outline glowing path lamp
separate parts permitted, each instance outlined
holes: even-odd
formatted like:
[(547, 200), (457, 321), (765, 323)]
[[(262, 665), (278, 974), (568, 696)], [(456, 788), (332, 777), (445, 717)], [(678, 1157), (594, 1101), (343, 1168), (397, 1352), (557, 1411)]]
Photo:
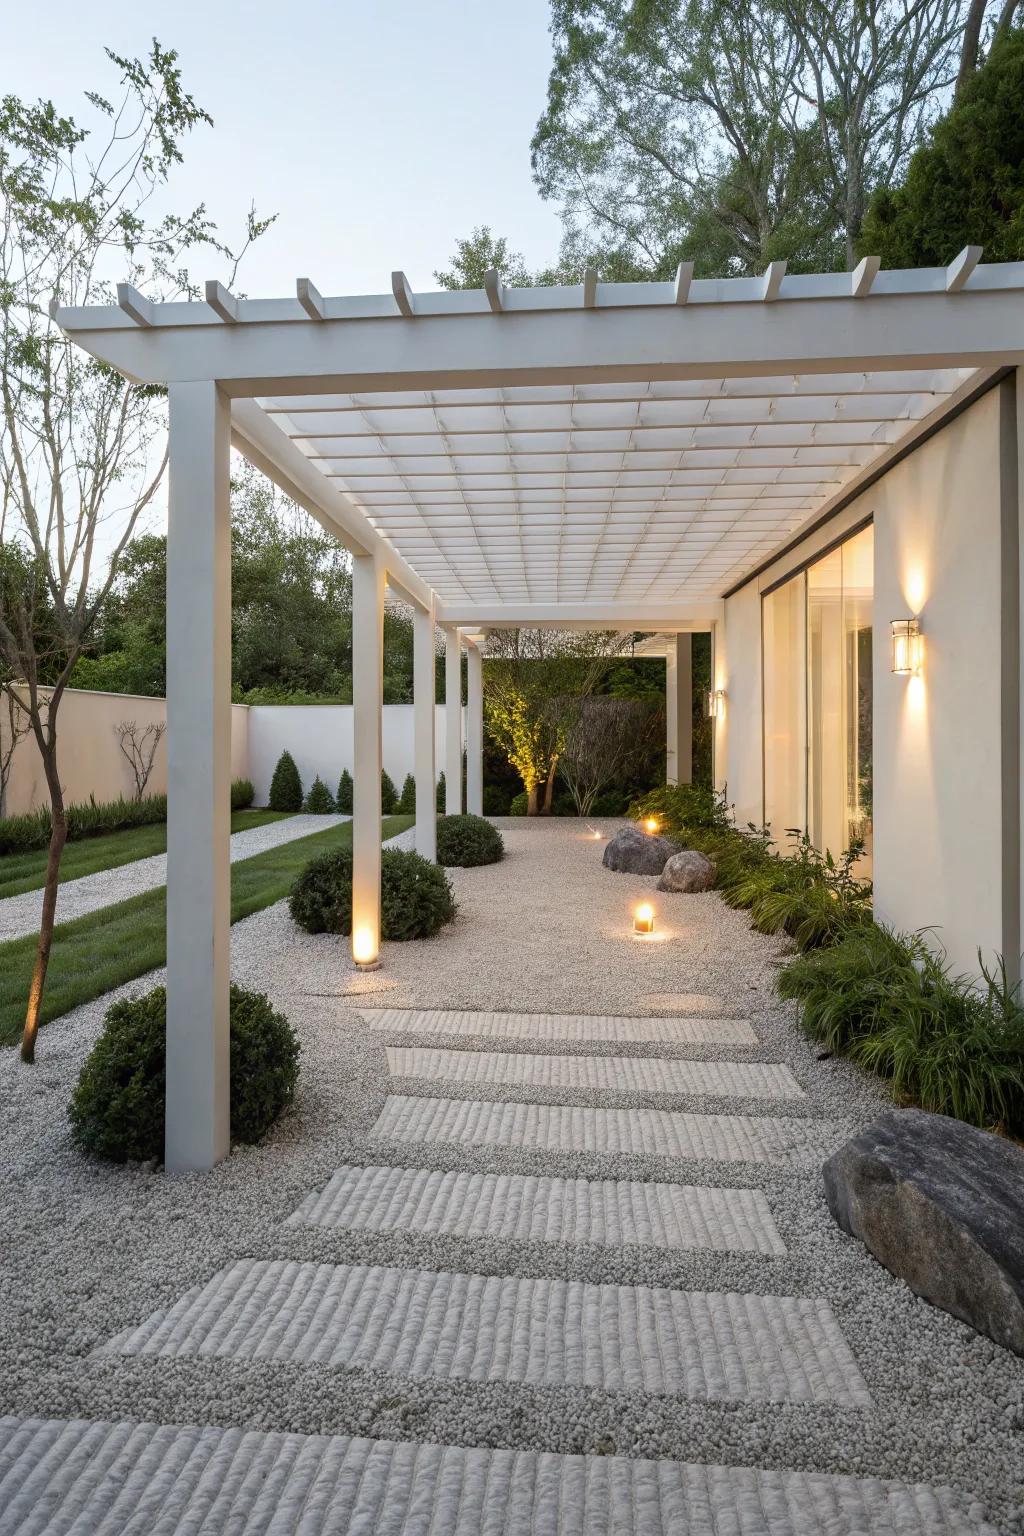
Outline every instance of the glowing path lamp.
[(369, 926), (361, 925), (354, 928), (352, 934), (352, 958), (355, 968), (361, 971), (371, 971), (379, 968), (379, 947), (375, 933)]
[(896, 674), (916, 674), (921, 672), (923, 660), (923, 638), (918, 618), (891, 621), (892, 643), (892, 658), (891, 671)]
[(656, 835), (659, 830), (659, 824), (656, 817), (651, 816), (644, 819), (643, 824), (644, 830), (651, 835)]
[(633, 930), (636, 935), (650, 935), (654, 933), (655, 919), (654, 908), (648, 902), (640, 905), (635, 909), (633, 923)]

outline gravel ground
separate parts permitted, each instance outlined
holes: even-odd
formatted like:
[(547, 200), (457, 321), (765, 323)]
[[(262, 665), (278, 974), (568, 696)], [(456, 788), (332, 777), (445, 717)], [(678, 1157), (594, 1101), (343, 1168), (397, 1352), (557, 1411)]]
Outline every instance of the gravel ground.
[[(57, 922), (68, 921), (166, 884), (166, 854), (158, 854), (62, 883), (58, 895)], [(231, 834), (231, 862), (240, 861), (281, 845), (350, 820), (348, 815), (298, 815)], [(43, 893), (41, 889), (0, 900), (0, 942), (38, 932)]]
[[(355, 974), (336, 940), (296, 932), (282, 903), (232, 929), (233, 975), (270, 993), (302, 1034), (303, 1070), (297, 1103), (264, 1147), (240, 1150), (210, 1175), (169, 1178), (146, 1167), (114, 1168), (82, 1161), (69, 1142), (64, 1107), (109, 1000), (85, 1006), (41, 1032), (36, 1069), (21, 1068), (12, 1049), (0, 1052), (0, 1165), (5, 1211), (0, 1319), (0, 1413), (368, 1436), (388, 1440), (625, 1456), (882, 1477), (950, 1486), (980, 1503), (1003, 1536), (1024, 1533), (1024, 1363), (916, 1298), (831, 1222), (816, 1173), (778, 1165), (379, 1139), (371, 1134), (388, 1090), (385, 1048), (404, 1037), (373, 1033), (360, 1011), (377, 1006), (664, 1016), (681, 993), (700, 997), (700, 1015), (750, 1019), (759, 1048), (616, 1042), (599, 1053), (786, 1063), (807, 1096), (775, 1107), (856, 1130), (887, 1104), (883, 1088), (844, 1063), (819, 1060), (771, 989), (783, 943), (760, 936), (714, 896), (653, 895), (653, 881), (603, 871), (600, 846), (571, 822), (500, 822), (509, 854), (501, 865), (451, 873), (461, 911), (455, 923), (429, 942), (384, 946), (380, 972)], [(249, 1259), (380, 1266), (824, 1299), (832, 1309), (874, 1402), (872, 1409), (827, 1403), (705, 1402), (650, 1392), (432, 1378), (264, 1359), (122, 1356), (94, 1351), (235, 1263)], [(437, 1233), (285, 1224), (297, 1207), (342, 1165), (447, 1169), (486, 1173), (641, 1179), (765, 1192), (786, 1254), (631, 1246), (607, 1247)], [(409, 1045), (597, 1055), (587, 1042), (538, 1043), (416, 1032)], [(657, 902), (659, 935), (652, 942), (632, 938), (629, 910), (641, 896)], [(649, 1102), (649, 1096), (559, 1089), (561, 1103)], [(701, 1111), (771, 1113), (764, 1101), (699, 1101)], [(445, 1084), (404, 1078), (393, 1090), (457, 1097)], [(122, 990), (139, 993), (160, 979), (156, 973)], [(544, 1097), (524, 1085), (519, 1100)]]

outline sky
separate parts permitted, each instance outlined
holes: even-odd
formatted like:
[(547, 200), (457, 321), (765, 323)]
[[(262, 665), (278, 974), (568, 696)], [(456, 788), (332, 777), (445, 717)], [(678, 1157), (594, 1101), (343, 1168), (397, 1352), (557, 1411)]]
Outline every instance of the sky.
[[(185, 87), (214, 118), (215, 127), (198, 129), (172, 182), (170, 203), (179, 210), (203, 201), (232, 243), (252, 201), (260, 214), (277, 213), (277, 222), (247, 257), (237, 288), (254, 298), (292, 295), (297, 276), (310, 277), (323, 294), (387, 292), (393, 268), (405, 270), (414, 288), (436, 289), (432, 272), (448, 265), (456, 239), (487, 223), (537, 268), (554, 260), (561, 237), (557, 209), (541, 200), (532, 182), (528, 145), (544, 103), (551, 54), (547, 0), (521, 0), (502, 12), (456, 0), (282, 4), (253, 0), (244, 5), (193, 0), (141, 5), (118, 0), (48, 0), (44, 8), (18, 6), (0, 52), (0, 94), (51, 98), (60, 111), (78, 115), (85, 88), (114, 97), (117, 75), (102, 53), (143, 54), (153, 37), (179, 53)], [(195, 261), (197, 278), (224, 276), (212, 252), (205, 270)]]

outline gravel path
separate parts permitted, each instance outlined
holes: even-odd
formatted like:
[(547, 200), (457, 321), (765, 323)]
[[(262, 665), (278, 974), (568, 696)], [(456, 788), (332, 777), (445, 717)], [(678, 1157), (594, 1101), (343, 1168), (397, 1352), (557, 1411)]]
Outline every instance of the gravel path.
[[(57, 922), (68, 921), (166, 884), (166, 854), (158, 854), (62, 883), (58, 893)], [(240, 831), (231, 835), (231, 862), (237, 862), (281, 845), (350, 820), (348, 815), (297, 815)], [(0, 942), (38, 932), (43, 893), (40, 889), (0, 900)]]
[[(509, 823), (502, 865), (451, 873), (461, 911), (455, 923), (425, 944), (384, 945), (380, 972), (354, 974), (338, 941), (297, 933), (281, 903), (232, 929), (233, 975), (270, 993), (301, 1031), (304, 1065), (297, 1103), (264, 1147), (240, 1150), (210, 1175), (169, 1178), (148, 1168), (102, 1166), (79, 1159), (68, 1140), (64, 1105), (109, 997), (45, 1028), (34, 1070), (0, 1051), (0, 1171), (5, 1212), (0, 1362), (0, 1533), (57, 1532), (44, 1490), (83, 1531), (166, 1530), (556, 1536), (977, 1536), (1024, 1533), (1024, 1363), (913, 1296), (835, 1227), (822, 1200), (820, 1156), (886, 1104), (883, 1088), (840, 1061), (820, 1061), (771, 987), (782, 943), (761, 937), (714, 896), (658, 896), (657, 940), (633, 939), (629, 910), (654, 882), (608, 872), (576, 823)], [(804, 1097), (758, 1098), (717, 1070), (663, 1093), (639, 1075), (625, 1087), (569, 1072), (455, 1079), (389, 1075), (388, 1051), (437, 1069), (453, 1053), (594, 1060), (775, 1065), (792, 1074)], [(622, 1026), (630, 1017), (665, 1020), (656, 1032)]]

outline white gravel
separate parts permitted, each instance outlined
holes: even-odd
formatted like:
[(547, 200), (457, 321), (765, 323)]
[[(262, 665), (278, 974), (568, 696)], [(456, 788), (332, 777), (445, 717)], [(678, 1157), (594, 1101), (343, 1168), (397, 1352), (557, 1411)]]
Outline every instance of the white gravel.
[[(158, 854), (61, 883), (58, 894), (57, 922), (66, 922), (166, 884), (166, 854)], [(349, 821), (349, 815), (297, 815), (240, 831), (231, 835), (231, 863), (243, 860), (281, 845)], [(38, 932), (43, 893), (41, 889), (0, 899), (0, 942)]]
[[(296, 932), (282, 903), (232, 929), (234, 977), (269, 992), (301, 1032), (303, 1063), (298, 1103), (263, 1147), (241, 1150), (210, 1175), (170, 1178), (149, 1168), (92, 1165), (73, 1150), (65, 1117), (66, 1100), (110, 998), (44, 1028), (34, 1070), (0, 1051), (0, 1165), (4, 1213), (0, 1323), (0, 1412), (26, 1417), (233, 1427), (276, 1435), (329, 1436), (594, 1457), (586, 1466), (657, 1459), (746, 1470), (747, 1489), (815, 1473), (855, 1477), (857, 1490), (835, 1503), (802, 1505), (806, 1523), (753, 1524), (750, 1531), (860, 1533), (893, 1530), (975, 1532), (982, 1508), (1002, 1536), (1024, 1533), (1024, 1363), (913, 1296), (831, 1222), (815, 1167), (694, 1155), (699, 1145), (608, 1152), (606, 1144), (428, 1141), (372, 1135), (389, 1093), (445, 1095), (462, 1109), (467, 1088), (388, 1077), (384, 1041), (359, 1016), (368, 1007), (668, 1017), (680, 996), (702, 999), (693, 1012), (750, 1021), (758, 1043), (539, 1040), (388, 1031), (388, 1046), (776, 1063), (789, 1067), (806, 1098), (781, 1104), (699, 1100), (709, 1119), (720, 1109), (768, 1132), (774, 1117), (828, 1138), (864, 1124), (887, 1103), (883, 1088), (840, 1061), (820, 1061), (771, 987), (781, 942), (761, 937), (714, 896), (653, 896), (653, 881), (602, 871), (600, 843), (587, 842), (573, 822), (501, 823), (509, 854), (501, 865), (451, 873), (461, 911), (455, 923), (427, 943), (384, 946), (380, 972), (354, 974), (338, 940)], [(827, 1303), (871, 1403), (716, 1401), (603, 1385), (422, 1377), (378, 1368), (223, 1355), (132, 1356), (96, 1352), (120, 1331), (138, 1328), (233, 1266), (255, 1262), (525, 1278)], [(454, 1231), (302, 1224), (288, 1218), (341, 1169), (372, 1166), (567, 1180), (629, 1179), (764, 1193), (785, 1252), (556, 1241)], [(874, 1478), (952, 1488), (970, 1515), (902, 1523), (884, 1524)], [(658, 903), (656, 940), (633, 939), (629, 908), (642, 896)], [(568, 1087), (555, 1096), (565, 1107), (621, 1104), (621, 1093)], [(501, 1107), (498, 1093), (474, 1083), (473, 1097)], [(539, 1104), (541, 1091), (519, 1085), (516, 1100)], [(138, 993), (161, 979), (154, 974), (123, 990)], [(727, 1504), (732, 1485), (724, 1472), (715, 1484)]]

